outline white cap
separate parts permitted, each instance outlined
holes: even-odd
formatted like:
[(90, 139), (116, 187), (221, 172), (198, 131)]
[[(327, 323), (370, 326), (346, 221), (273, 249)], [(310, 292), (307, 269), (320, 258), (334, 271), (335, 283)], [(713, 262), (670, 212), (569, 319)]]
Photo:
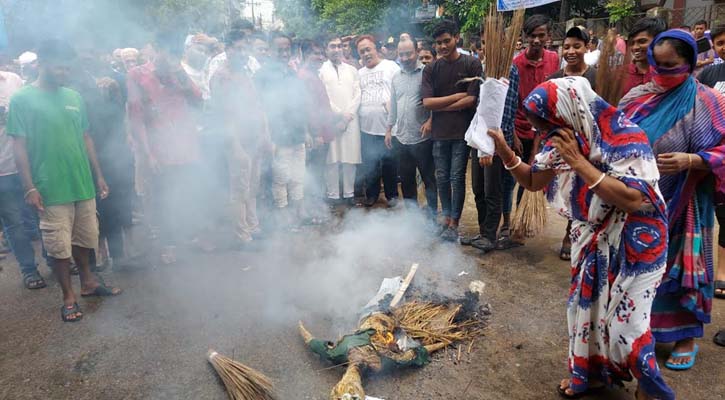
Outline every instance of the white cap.
[(38, 57), (36, 56), (38, 55), (32, 52), (26, 51), (19, 56), (17, 60), (21, 65), (24, 64), (28, 64), (36, 61)]

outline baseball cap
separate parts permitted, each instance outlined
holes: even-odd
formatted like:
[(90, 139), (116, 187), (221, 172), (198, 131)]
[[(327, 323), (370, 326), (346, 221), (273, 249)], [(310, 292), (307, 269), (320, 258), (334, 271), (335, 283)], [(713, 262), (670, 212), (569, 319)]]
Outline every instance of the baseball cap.
[(579, 26), (574, 26), (567, 31), (565, 37), (570, 38), (576, 38), (581, 40), (588, 44), (590, 40), (590, 38), (586, 28)]

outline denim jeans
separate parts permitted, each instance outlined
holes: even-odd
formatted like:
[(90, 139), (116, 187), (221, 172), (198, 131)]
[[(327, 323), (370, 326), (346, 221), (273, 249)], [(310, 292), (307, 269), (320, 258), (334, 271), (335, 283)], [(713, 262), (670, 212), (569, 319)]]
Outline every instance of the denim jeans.
[(11, 249), (17, 260), (23, 276), (37, 272), (37, 267), (35, 261), (33, 248), (31, 238), (24, 226), (22, 216), (23, 209), (26, 208), (23, 196), (24, 192), (18, 175), (14, 174), (0, 177), (0, 218), (8, 238)]
[(445, 217), (449, 217), (457, 222), (460, 219), (462, 212), (465, 199), (465, 182), (466, 168), (469, 156), (469, 148), (464, 140), (436, 140), (433, 144), (433, 154), (435, 165), (435, 173), (442, 210), (441, 214)]
[(409, 145), (405, 145), (394, 139), (393, 141), (394, 149), (398, 156), (401, 185), (404, 199), (413, 201), (417, 206), (418, 185), (416, 179), (416, 169), (418, 170), (425, 187), (425, 194), (429, 215), (434, 218), (437, 214), (438, 206), (438, 197), (432, 148), (433, 148), (433, 142), (429, 140), (420, 143)]
[(472, 149), (471, 162), (471, 174), (472, 190), (474, 194), (476, 207), (478, 216), (479, 232), (482, 236), (492, 241), (496, 241), (502, 211), (503, 187), (502, 180), (504, 169), (501, 159), (497, 156), (493, 157), (493, 162), (491, 166), (481, 167), (478, 161), (477, 149)]
[(385, 146), (384, 140), (384, 136), (361, 133), (362, 157), (363, 164), (361, 173), (365, 182), (365, 194), (367, 199), (378, 199), (380, 192), (380, 181), (382, 177), (386, 200), (398, 199), (397, 181), (397, 161), (392, 151)]

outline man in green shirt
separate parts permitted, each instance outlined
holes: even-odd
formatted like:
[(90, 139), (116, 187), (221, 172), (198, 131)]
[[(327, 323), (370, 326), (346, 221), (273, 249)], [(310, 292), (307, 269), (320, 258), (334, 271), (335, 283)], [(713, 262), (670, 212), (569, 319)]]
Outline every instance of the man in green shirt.
[(81, 283), (81, 296), (104, 296), (120, 294), (120, 289), (107, 287), (90, 271), (89, 251), (98, 245), (98, 225), (95, 202), (96, 192), (93, 179), (95, 173), (99, 197), (105, 198), (109, 191), (96, 158), (93, 142), (87, 132), (89, 127), (83, 100), (77, 92), (63, 87), (75, 56), (73, 49), (66, 43), (52, 40), (42, 43), (38, 50), (39, 76), (36, 82), (21, 89), (10, 100), (7, 128), (8, 134), (13, 137), (15, 158), (25, 193), (25, 201), (39, 212), (43, 243), (63, 292), (62, 319), (67, 322), (79, 320), (83, 317), (70, 281), (70, 262), (72, 256), (79, 268)]

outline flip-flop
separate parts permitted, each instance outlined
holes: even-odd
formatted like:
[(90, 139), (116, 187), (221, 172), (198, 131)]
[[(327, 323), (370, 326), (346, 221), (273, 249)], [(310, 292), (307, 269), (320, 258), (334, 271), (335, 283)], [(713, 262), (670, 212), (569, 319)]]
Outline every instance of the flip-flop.
[(721, 330), (717, 332), (713, 339), (714, 343), (720, 346), (725, 346), (725, 330)]
[[(714, 293), (714, 297), (721, 299), (725, 299), (725, 281), (719, 280), (715, 280), (714, 285), (715, 290)], [(721, 290), (721, 293), (718, 293), (717, 290)]]
[(106, 286), (106, 285), (101, 283), (96, 287), (92, 293), (81, 294), (82, 297), (103, 297), (116, 296), (121, 294), (122, 290), (116, 293), (112, 292), (114, 288)]
[[(74, 303), (71, 307), (65, 306), (66, 305), (61, 306), (61, 317), (64, 322), (76, 322), (80, 321), (83, 317), (82, 311), (77, 303)], [(69, 318), (71, 314), (80, 314), (79, 316), (77, 315), (74, 319)]]
[(699, 350), (699, 347), (696, 343), (692, 352), (674, 352), (670, 354), (670, 357), (681, 358), (690, 357), (690, 362), (683, 364), (675, 364), (668, 361), (664, 364), (668, 369), (680, 371), (685, 370), (692, 368), (695, 364), (696, 356)]

